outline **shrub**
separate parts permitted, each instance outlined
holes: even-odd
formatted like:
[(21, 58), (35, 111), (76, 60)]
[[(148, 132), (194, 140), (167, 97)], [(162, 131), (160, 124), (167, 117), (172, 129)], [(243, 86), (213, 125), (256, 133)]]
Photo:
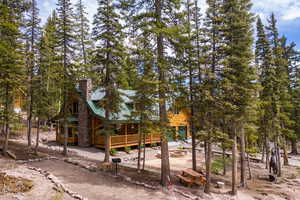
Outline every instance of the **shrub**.
[(45, 132), (49, 130), (49, 127), (47, 126), (41, 126), (41, 130)]
[(213, 161), (212, 164), (212, 172), (215, 174), (220, 174), (223, 169), (224, 165), (222, 160), (221, 159), (217, 159)]
[[(212, 162), (212, 172), (215, 174), (221, 174), (222, 170), (223, 172), (224, 165), (222, 157), (220, 157), (216, 159)], [(225, 158), (225, 165), (229, 164), (230, 163), (232, 159), (230, 158)]]
[(125, 147), (125, 152), (130, 153), (131, 149), (131, 147)]
[(15, 122), (17, 123), (13, 123), (12, 126), (12, 130), (15, 131), (20, 131), (24, 129), (26, 127), (21, 123)]
[(182, 146), (178, 146), (177, 149), (182, 150), (185, 148)]
[(118, 151), (114, 148), (113, 147), (110, 151), (111, 156), (112, 155), (115, 155), (117, 152)]
[(151, 147), (157, 147), (157, 143), (151, 143)]

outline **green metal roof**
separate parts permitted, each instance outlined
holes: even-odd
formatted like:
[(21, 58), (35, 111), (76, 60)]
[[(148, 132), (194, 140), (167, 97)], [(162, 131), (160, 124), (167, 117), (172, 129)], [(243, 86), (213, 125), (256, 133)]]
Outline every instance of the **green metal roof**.
[[(132, 103), (132, 99), (130, 98), (135, 95), (135, 91), (131, 90), (119, 90), (121, 94), (121, 97), (123, 101), (120, 106), (120, 112), (116, 114), (114, 114), (110, 116), (110, 120), (115, 121), (136, 121), (139, 119), (137, 118), (134, 119), (130, 116), (132, 116), (132, 112), (133, 110), (129, 107), (128, 103)], [(96, 104), (104, 97), (105, 93), (103, 89), (97, 89), (91, 96), (91, 100), (88, 100), (87, 103), (93, 113), (97, 116), (101, 118), (105, 118), (105, 110), (101, 107), (100, 107)]]
[[(67, 121), (70, 122), (78, 122), (78, 118), (73, 116), (70, 116), (66, 118)], [(57, 121), (62, 121), (65, 119), (62, 118), (61, 118)]]

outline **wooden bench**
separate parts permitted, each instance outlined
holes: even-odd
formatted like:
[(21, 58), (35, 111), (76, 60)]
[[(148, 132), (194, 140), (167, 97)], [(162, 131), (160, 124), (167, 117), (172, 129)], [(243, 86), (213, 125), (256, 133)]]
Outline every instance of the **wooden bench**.
[(179, 182), (182, 183), (188, 184), (186, 185), (189, 187), (190, 187), (195, 183), (193, 179), (191, 178), (180, 175), (177, 175), (178, 179), (179, 177)]
[(194, 184), (200, 185), (204, 185), (206, 182), (206, 178), (201, 174), (191, 169), (186, 169), (182, 171), (182, 175), (177, 175), (177, 176), (180, 180), (180, 182), (185, 182), (188, 186), (192, 186)]

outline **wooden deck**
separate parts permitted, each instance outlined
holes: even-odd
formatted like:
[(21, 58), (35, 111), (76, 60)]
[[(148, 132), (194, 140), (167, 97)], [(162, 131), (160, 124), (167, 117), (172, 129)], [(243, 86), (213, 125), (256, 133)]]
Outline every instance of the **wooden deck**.
[[(110, 136), (110, 148), (117, 148), (133, 146), (137, 146), (139, 142), (139, 134), (130, 134), (126, 135)], [(146, 135), (146, 144), (159, 143), (160, 141), (160, 134), (158, 133), (154, 133)], [(95, 144), (94, 146), (102, 148), (105, 148), (105, 137), (103, 136), (97, 136), (99, 137), (95, 138)]]

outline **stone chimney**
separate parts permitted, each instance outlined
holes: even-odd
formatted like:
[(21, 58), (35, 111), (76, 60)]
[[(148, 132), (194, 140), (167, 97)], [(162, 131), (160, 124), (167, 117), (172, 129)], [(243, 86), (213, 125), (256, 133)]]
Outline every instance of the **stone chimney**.
[(91, 99), (92, 89), (92, 84), (91, 79), (87, 79), (85, 80), (81, 80), (79, 84), (79, 88), (84, 98), (80, 98), (79, 102), (79, 106), (78, 121), (79, 119), (78, 128), (78, 145), (82, 147), (86, 147), (91, 146), (91, 119), (87, 102), (86, 101)]
[(85, 99), (86, 100), (90, 100), (92, 92), (92, 83), (91, 79), (83, 79), (85, 80), (81, 80), (79, 84), (79, 88)]

